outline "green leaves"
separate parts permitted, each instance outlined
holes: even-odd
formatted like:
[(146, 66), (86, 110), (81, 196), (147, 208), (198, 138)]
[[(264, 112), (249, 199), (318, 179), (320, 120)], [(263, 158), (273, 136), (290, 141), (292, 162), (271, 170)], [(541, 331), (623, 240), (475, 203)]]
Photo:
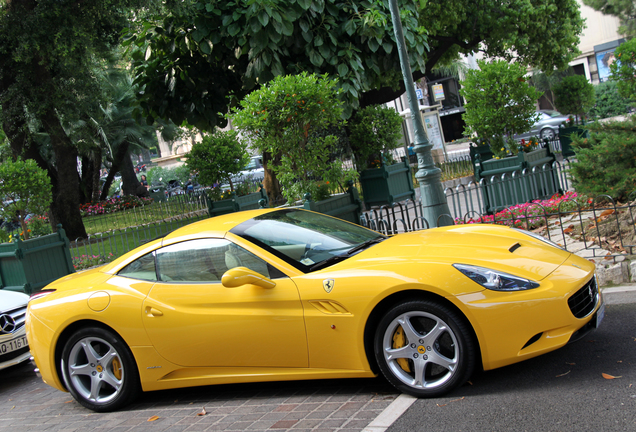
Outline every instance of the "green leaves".
[(186, 163), (190, 172), (194, 172), (198, 173), (198, 180), (202, 185), (211, 186), (218, 181), (227, 181), (233, 175), (241, 171), (250, 159), (245, 144), (239, 140), (238, 135), (235, 131), (217, 131), (213, 134), (208, 134), (204, 135), (201, 142), (197, 142), (192, 146), (192, 150), (188, 153)]
[(593, 107), (595, 100), (595, 95), (594, 86), (588, 82), (585, 76), (580, 75), (566, 76), (554, 89), (555, 101), (555, 105), (558, 110), (565, 114), (575, 114), (578, 116), (584, 116)]
[(231, 117), (234, 125), (263, 153), (267, 152), (281, 162), (277, 165), (271, 166), (284, 188), (285, 197), (291, 202), (301, 197), (306, 192), (312, 191), (315, 185), (315, 179), (334, 180), (342, 173), (341, 163), (329, 160), (336, 139), (326, 132), (327, 128), (341, 124), (342, 103), (338, 99), (337, 83), (326, 76), (303, 73), (296, 75), (278, 76), (262, 87), (246, 96), (240, 103), (240, 109), (235, 110)]
[(0, 208), (0, 217), (6, 220), (13, 220), (17, 218), (22, 226), (25, 238), (29, 238), (24, 219), (29, 213), (42, 214), (47, 211), (48, 207), (52, 201), (52, 188), (49, 177), (43, 169), (39, 168), (34, 160), (20, 160), (14, 161), (8, 160), (0, 164), (0, 194), (3, 198), (3, 204)]
[(466, 111), (463, 118), (470, 131), (477, 134), (480, 138), (489, 139), (495, 136), (511, 136), (528, 131), (536, 118), (535, 110), (536, 102), (541, 93), (527, 83), (524, 77), (526, 70), (522, 65), (515, 63), (510, 64), (506, 61), (500, 60), (489, 63), (478, 60), (479, 70), (468, 70), (460, 92), (466, 101), (465, 107)]

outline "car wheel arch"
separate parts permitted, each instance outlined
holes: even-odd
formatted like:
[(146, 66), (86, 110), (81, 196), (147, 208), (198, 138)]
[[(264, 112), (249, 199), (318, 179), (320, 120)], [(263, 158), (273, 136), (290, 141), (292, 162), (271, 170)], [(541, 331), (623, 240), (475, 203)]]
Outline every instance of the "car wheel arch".
[(62, 353), (67, 342), (74, 333), (80, 329), (90, 327), (97, 327), (112, 333), (121, 339), (124, 343), (130, 347), (128, 343), (116, 330), (100, 321), (94, 320), (87, 319), (73, 322), (62, 331), (57, 339), (55, 346), (55, 371), (57, 375), (57, 378), (64, 388), (68, 391), (62, 375), (61, 366)]
[(444, 297), (429, 291), (411, 289), (391, 294), (377, 303), (369, 315), (366, 322), (364, 332), (364, 348), (367, 359), (372, 370), (375, 374), (379, 374), (380, 370), (375, 358), (374, 347), (374, 338), (377, 326), (384, 315), (387, 311), (397, 304), (415, 300), (427, 300), (434, 301), (453, 310), (463, 320), (471, 332), (470, 336), (474, 343), (476, 350), (475, 367), (476, 371), (482, 369), (482, 361), (481, 348), (479, 343), (479, 339), (471, 322), (459, 308), (453, 303)]

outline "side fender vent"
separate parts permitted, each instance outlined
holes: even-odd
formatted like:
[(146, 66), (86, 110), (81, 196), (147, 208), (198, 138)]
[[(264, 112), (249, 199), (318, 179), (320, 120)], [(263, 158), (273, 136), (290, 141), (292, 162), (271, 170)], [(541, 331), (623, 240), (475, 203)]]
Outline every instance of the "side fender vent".
[(342, 305), (336, 302), (327, 300), (318, 300), (314, 301), (310, 301), (310, 304), (316, 308), (316, 309), (325, 314), (332, 315), (351, 315), (351, 313)]

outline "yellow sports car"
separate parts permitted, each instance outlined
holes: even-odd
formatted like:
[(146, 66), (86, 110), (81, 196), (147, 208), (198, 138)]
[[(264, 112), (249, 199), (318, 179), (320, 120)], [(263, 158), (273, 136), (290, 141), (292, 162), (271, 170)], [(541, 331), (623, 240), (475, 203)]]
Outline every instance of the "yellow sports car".
[(44, 293), (30, 300), (27, 316), (27, 338), (38, 368), (46, 384), (70, 392), (79, 403), (95, 411), (112, 411), (130, 402), (139, 392), (211, 384), (328, 378), (372, 377), (381, 372), (398, 390), (420, 397), (438, 396), (466, 383), (475, 367), (497, 368), (557, 349), (599, 325), (604, 311), (592, 264), (531, 233), (494, 225), (465, 225), (431, 229), (388, 237), (356, 225), (316, 213), (295, 209), (245, 211), (197, 222), (147, 244), (102, 267), (65, 277), (49, 285)]

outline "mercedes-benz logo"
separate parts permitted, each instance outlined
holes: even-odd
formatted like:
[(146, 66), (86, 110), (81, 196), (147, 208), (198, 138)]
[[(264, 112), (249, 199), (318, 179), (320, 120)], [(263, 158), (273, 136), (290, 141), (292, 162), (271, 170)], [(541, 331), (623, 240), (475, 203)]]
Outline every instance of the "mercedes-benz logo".
[(16, 324), (14, 319), (11, 315), (3, 314), (5, 315), (0, 315), (0, 327), (2, 331), (2, 333), (12, 333), (16, 328)]

